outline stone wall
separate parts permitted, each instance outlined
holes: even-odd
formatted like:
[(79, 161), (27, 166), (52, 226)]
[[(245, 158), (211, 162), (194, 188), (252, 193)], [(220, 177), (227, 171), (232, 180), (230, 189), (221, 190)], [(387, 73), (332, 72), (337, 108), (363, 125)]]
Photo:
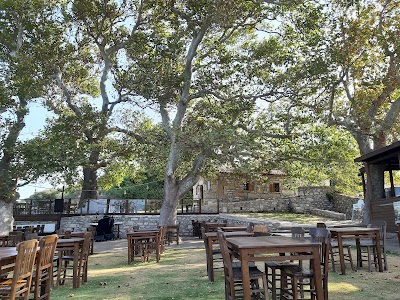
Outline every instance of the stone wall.
[(293, 196), (283, 195), (279, 197), (272, 197), (239, 201), (226, 201), (228, 202), (221, 201), (219, 202), (220, 208), (220, 212), (224, 213), (243, 212), (286, 212), (307, 213), (316, 208), (324, 210), (332, 210), (332, 204), (326, 194), (331, 192), (331, 187), (320, 186), (322, 187), (302, 187), (297, 190), (297, 195)]
[(341, 213), (345, 213), (347, 217), (347, 219), (351, 219), (352, 214), (352, 210), (353, 204), (357, 203), (357, 201), (361, 198), (359, 197), (354, 197), (346, 195), (340, 194), (335, 193), (334, 195), (333, 193), (333, 200), (332, 202), (333, 206), (333, 210), (334, 210)]
[[(260, 225), (267, 225), (272, 230), (280, 227), (280, 223), (276, 221), (253, 219), (225, 214), (187, 214), (183, 215), (178, 215), (177, 220), (180, 224), (180, 236), (191, 236), (193, 232), (192, 219), (200, 222), (205, 221), (223, 222), (225, 220), (229, 223), (247, 226), (249, 222)], [(159, 215), (123, 215), (119, 216), (114, 216), (114, 221), (123, 223), (120, 226), (120, 237), (126, 237), (126, 231), (136, 225), (139, 225), (140, 229), (153, 228), (157, 227), (159, 218)], [(92, 222), (97, 222), (95, 218), (88, 216), (75, 216), (73, 217), (65, 217), (61, 219), (61, 225), (60, 229), (63, 231), (68, 230), (72, 230), (77, 232), (82, 231), (86, 231)]]

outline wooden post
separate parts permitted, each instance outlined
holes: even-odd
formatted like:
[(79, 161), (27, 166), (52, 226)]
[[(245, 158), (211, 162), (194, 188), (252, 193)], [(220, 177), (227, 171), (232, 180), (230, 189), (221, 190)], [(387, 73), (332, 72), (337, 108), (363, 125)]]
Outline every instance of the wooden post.
[(87, 210), (86, 214), (89, 214), (90, 208), (90, 199), (87, 199)]
[(125, 213), (128, 214), (129, 212), (129, 200), (125, 200)]
[(52, 208), (51, 210), (52, 206), (52, 200), (49, 200), (49, 204), (48, 211), (49, 214), (52, 214)]
[(106, 214), (109, 214), (110, 200), (111, 199), (107, 199), (106, 210)]
[(30, 206), (29, 211), (29, 215), (33, 214), (32, 213), (33, 199), (30, 199)]
[(181, 211), (182, 215), (184, 211), (184, 207), (183, 203), (184, 199), (182, 197), (181, 202)]
[(394, 183), (392, 170), (391, 166), (388, 167), (390, 168), (389, 171), (390, 182), (391, 188), (390, 193), (390, 197), (395, 197), (395, 192)]
[(71, 210), (72, 200), (70, 197), (68, 200), (67, 210), (67, 214), (71, 214)]

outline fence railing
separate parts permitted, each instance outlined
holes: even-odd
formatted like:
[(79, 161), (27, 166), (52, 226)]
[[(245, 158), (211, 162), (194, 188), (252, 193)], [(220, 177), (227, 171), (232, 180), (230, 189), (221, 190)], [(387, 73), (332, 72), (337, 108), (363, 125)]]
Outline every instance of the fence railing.
[[(158, 214), (160, 211), (162, 203), (162, 199), (90, 199), (79, 205), (78, 199), (26, 199), (14, 204), (14, 216), (33, 215), (65, 214), (70, 215), (112, 214), (147, 214), (151, 213)], [(201, 213), (201, 201), (186, 198), (181, 200), (177, 208), (177, 213)]]

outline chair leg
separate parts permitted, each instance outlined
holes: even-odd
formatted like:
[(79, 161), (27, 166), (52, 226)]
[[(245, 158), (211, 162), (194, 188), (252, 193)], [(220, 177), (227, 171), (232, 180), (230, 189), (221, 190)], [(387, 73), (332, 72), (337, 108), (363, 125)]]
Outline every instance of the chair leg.
[(355, 271), (356, 271), (356, 268), (354, 266), (351, 253), (350, 247), (347, 247), (348, 252), (349, 260), (351, 267), (352, 270)]
[(333, 249), (334, 248), (330, 247), (330, 254), (332, 266), (332, 271), (335, 272), (335, 265), (334, 254)]
[(371, 272), (371, 256), (370, 258), (371, 254), (370, 251), (370, 247), (367, 247), (368, 262), (368, 272)]

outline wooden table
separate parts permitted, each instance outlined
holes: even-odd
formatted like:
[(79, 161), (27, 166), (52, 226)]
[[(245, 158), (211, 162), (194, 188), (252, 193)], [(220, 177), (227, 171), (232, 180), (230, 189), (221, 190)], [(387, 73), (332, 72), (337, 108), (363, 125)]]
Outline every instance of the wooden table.
[[(71, 232), (71, 238), (84, 238), (84, 234), (87, 232)], [(90, 254), (92, 255), (94, 251), (94, 237), (92, 232), (92, 235), (90, 245)], [(59, 238), (64, 238), (65, 235), (62, 234), (57, 236), (59, 236)]]
[[(80, 247), (82, 247), (84, 239), (85, 238), (72, 238), (68, 239), (58, 239), (56, 250), (58, 253), (59, 259), (61, 259), (64, 251), (73, 251), (73, 288), (78, 288), (80, 285), (80, 279), (78, 278), (79, 256)], [(58, 286), (58, 279), (56, 285)]]
[(247, 229), (247, 227), (245, 226), (224, 226), (226, 227), (221, 227), (221, 230), (225, 232), (240, 231), (246, 231)]
[(16, 247), (3, 247), (1, 248), (0, 249), (0, 274), (4, 274), (9, 272), (13, 270), (13, 265), (15, 262), (17, 256), (17, 252)]
[[(135, 254), (139, 253), (142, 249), (140, 248), (145, 244), (147, 243), (151, 240), (157, 242), (158, 242), (159, 229), (145, 229), (141, 230), (135, 231), (131, 233), (127, 233), (128, 249), (128, 264), (135, 260), (134, 259)], [(160, 248), (158, 245), (156, 248), (156, 261), (159, 262), (160, 256)]]
[[(319, 247), (319, 243), (313, 242), (307, 239), (294, 239), (286, 237), (268, 236), (262, 236), (258, 237), (227, 237), (227, 245), (233, 255), (241, 261), (242, 266), (247, 266), (249, 262), (265, 261), (288, 260), (311, 260), (315, 282), (316, 298), (319, 300), (325, 300), (322, 283), (322, 277), (320, 265)], [(250, 287), (249, 268), (242, 267), (242, 276), (244, 299), (249, 300), (251, 299)], [(285, 256), (281, 255), (284, 253), (289, 254)], [(267, 256), (263, 254), (273, 254)]]
[[(214, 274), (213, 253), (213, 246), (214, 244), (218, 244), (218, 239), (217, 232), (206, 232), (205, 236), (207, 240), (207, 244), (204, 246), (207, 247), (206, 256), (207, 268), (207, 272), (209, 280), (212, 282), (214, 281)], [(225, 237), (252, 237), (254, 233), (250, 233), (245, 231), (236, 231), (232, 232), (224, 232)]]
[(355, 227), (343, 227), (341, 228), (329, 228), (332, 238), (336, 238), (338, 242), (338, 246), (340, 262), (341, 271), (344, 276), (345, 272), (345, 266), (343, 246), (343, 239), (355, 239), (357, 248), (357, 262), (360, 258), (359, 249), (360, 239), (375, 239), (376, 251), (378, 259), (379, 272), (383, 272), (382, 262), (381, 258), (380, 235), (380, 228)]

